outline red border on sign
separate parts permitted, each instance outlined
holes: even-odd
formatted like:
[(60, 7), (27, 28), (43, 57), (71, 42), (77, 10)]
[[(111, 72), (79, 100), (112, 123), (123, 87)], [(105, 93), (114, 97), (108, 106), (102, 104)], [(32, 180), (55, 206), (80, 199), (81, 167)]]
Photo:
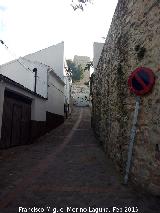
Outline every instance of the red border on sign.
[[(155, 76), (153, 72), (150, 68), (143, 67), (139, 67), (137, 68), (133, 71), (129, 77), (128, 82), (129, 88), (131, 92), (136, 94), (137, 96), (141, 96), (149, 92), (149, 90), (150, 92), (152, 88), (155, 83)], [(132, 84), (132, 79), (135, 78), (137, 79), (137, 73), (141, 71), (143, 68), (143, 71), (147, 73), (149, 77), (149, 84), (147, 85), (143, 84), (145, 83), (139, 79), (138, 78), (139, 83), (143, 86), (143, 89), (140, 91), (135, 89)]]

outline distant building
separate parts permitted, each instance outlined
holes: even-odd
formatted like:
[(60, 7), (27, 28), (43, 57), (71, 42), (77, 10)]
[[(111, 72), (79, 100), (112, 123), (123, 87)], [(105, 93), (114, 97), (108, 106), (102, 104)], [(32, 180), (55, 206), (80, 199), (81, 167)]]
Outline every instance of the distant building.
[[(90, 92), (89, 85), (90, 76), (90, 72), (89, 70), (85, 70), (84, 73), (84, 77), (80, 81), (73, 83), (72, 88), (72, 100), (74, 105), (79, 106), (89, 106), (89, 96)], [(75, 55), (73, 61), (77, 66), (80, 65), (82, 66), (82, 70), (83, 69), (85, 68), (87, 63), (90, 62), (90, 57), (84, 56), (79, 56)]]
[(90, 57), (86, 56), (79, 56), (75, 55), (73, 61), (77, 66), (80, 65), (81, 65), (83, 69), (85, 68), (86, 64), (90, 61)]
[[(90, 62), (90, 57), (86, 56), (79, 56), (75, 55), (73, 61), (77, 66), (80, 65), (82, 66), (82, 69), (84, 69), (87, 63)], [(83, 74), (84, 74), (84, 76), (82, 80), (81, 78), (80, 84), (83, 84), (88, 82), (89, 80), (90, 75), (90, 71), (89, 70), (85, 70)]]
[(105, 43), (101, 43), (95, 42), (93, 44), (93, 64), (94, 72), (98, 64), (102, 51), (104, 44)]

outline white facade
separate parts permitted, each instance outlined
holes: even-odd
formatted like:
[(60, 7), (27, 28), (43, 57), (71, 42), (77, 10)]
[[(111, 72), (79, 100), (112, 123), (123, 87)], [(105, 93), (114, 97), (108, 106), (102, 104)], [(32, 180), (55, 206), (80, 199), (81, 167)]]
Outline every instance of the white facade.
[(53, 69), (58, 76), (62, 79), (63, 79), (64, 73), (64, 42), (62, 42), (57, 44), (41, 50), (31, 54), (25, 56), (23, 57), (32, 61), (38, 61), (44, 64), (45, 64)]
[[(18, 125), (18, 132), (20, 128), (19, 136), (22, 132), (26, 132), (26, 126), (24, 131), (22, 131), (23, 127), (23, 116), (31, 112), (31, 116), (27, 122), (31, 123), (31, 130), (29, 126), (27, 131), (31, 131), (31, 139), (33, 139), (56, 127), (64, 122), (64, 103), (70, 104), (70, 98), (71, 82), (68, 77), (65, 69), (64, 50), (64, 42), (37, 52), (24, 57), (7, 63), (0, 66), (0, 140), (1, 138), (1, 130), (2, 132), (2, 141), (6, 143), (5, 148), (11, 145), (15, 145), (15, 143), (11, 143), (10, 138), (5, 141), (4, 136), (6, 132), (4, 128), (8, 129), (12, 130), (13, 126), (16, 127), (13, 122), (17, 115), (19, 120)], [(25, 108), (25, 101), (29, 101), (29, 109)], [(3, 115), (5, 116), (5, 119), (10, 119), (9, 122), (2, 121)], [(13, 120), (13, 110), (17, 109), (17, 111)], [(11, 110), (7, 110), (8, 105), (7, 101), (9, 102), (9, 106)], [(36, 67), (37, 73), (37, 77), (34, 73)], [(6, 128), (4, 124), (9, 124), (7, 128)], [(16, 105), (20, 108), (15, 108)], [(11, 112), (10, 115), (6, 113)], [(26, 109), (28, 110), (26, 114)], [(9, 126), (11, 122), (11, 126)], [(9, 135), (9, 133), (5, 135)]]
[(32, 112), (32, 117), (38, 121), (45, 121), (46, 119), (46, 111), (63, 116), (64, 114), (64, 81), (59, 77), (57, 75), (52, 69), (45, 65), (38, 62), (34, 62), (23, 58), (21, 58), (18, 63), (18, 60), (13, 61), (0, 66), (0, 74), (1, 74), (20, 84), (26, 88), (34, 92), (35, 80), (35, 75), (36, 74), (31, 71), (35, 68), (37, 68), (37, 80), (36, 93), (43, 97), (47, 99), (47, 100), (40, 103), (39, 104), (39, 99), (33, 99), (32, 104), (33, 107)]
[(93, 62), (94, 72), (98, 64), (102, 51), (104, 44), (105, 43), (101, 43), (95, 42), (93, 44)]
[(60, 115), (64, 115), (64, 103), (70, 104), (70, 98), (71, 82), (67, 76), (65, 68), (67, 66), (66, 62), (64, 58), (64, 42), (60, 43), (52, 46), (36, 52), (25, 56), (13, 61), (7, 63), (0, 66), (0, 74), (5, 76), (22, 85), (32, 91), (34, 91), (35, 83), (35, 74), (33, 71), (34, 68), (37, 68), (37, 76), (36, 93), (43, 97), (49, 99), (45, 102), (45, 106), (39, 104), (33, 100), (33, 105), (37, 110), (33, 113), (37, 115), (36, 118), (37, 119), (45, 121), (45, 115), (41, 114), (41, 111), (46, 111)]
[(52, 69), (49, 73), (48, 80), (48, 99), (46, 105), (46, 110), (49, 112), (60, 115), (64, 115), (64, 87), (65, 85), (63, 81), (55, 74), (53, 70)]
[[(50, 84), (48, 91), (48, 99), (45, 99), (34, 95), (14, 85), (1, 81), (0, 84), (0, 137), (1, 135), (1, 131), (2, 121), (3, 111), (4, 93), (5, 89), (8, 89), (20, 95), (28, 97), (32, 100), (31, 109), (31, 120), (38, 121), (46, 121), (46, 114), (47, 110), (48, 112), (64, 116), (64, 83), (55, 78), (52, 74), (49, 74), (49, 86)], [(51, 85), (51, 82), (55, 84), (61, 91), (61, 92)]]
[(7, 77), (29, 89), (32, 91), (34, 91), (35, 81), (35, 74), (36, 73), (32, 72), (34, 68), (37, 68), (37, 83), (36, 90), (37, 94), (41, 95), (42, 97), (47, 98), (47, 74), (48, 66), (45, 65), (38, 62), (27, 60), (23, 58), (19, 58), (18, 60), (15, 60), (7, 63), (0, 66), (0, 74), (1, 74)]
[(65, 84), (64, 93), (64, 101), (63, 105), (66, 101), (69, 105), (70, 103), (70, 91), (71, 81), (68, 79), (65, 68), (67, 68), (67, 64), (65, 59), (64, 56), (64, 42), (62, 42), (57, 44), (41, 50), (31, 54), (24, 56), (25, 59), (29, 59), (29, 60), (42, 62), (42, 63), (47, 65), (54, 70), (57, 75), (63, 80)]

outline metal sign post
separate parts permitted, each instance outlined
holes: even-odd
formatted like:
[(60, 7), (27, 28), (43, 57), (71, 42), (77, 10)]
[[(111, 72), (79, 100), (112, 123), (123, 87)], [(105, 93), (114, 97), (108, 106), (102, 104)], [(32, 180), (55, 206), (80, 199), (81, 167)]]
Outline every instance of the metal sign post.
[(124, 184), (127, 184), (128, 180), (128, 177), (131, 163), (133, 148), (134, 141), (136, 133), (136, 126), (138, 118), (138, 116), (140, 105), (140, 96), (136, 96), (136, 102), (134, 114), (132, 127), (131, 132), (129, 145), (128, 152), (128, 156), (126, 168), (126, 171), (124, 179)]
[(155, 77), (153, 71), (149, 68), (143, 67), (139, 67), (133, 71), (129, 77), (128, 82), (129, 87), (131, 92), (135, 94), (136, 94), (136, 102), (134, 114), (133, 121), (130, 138), (128, 150), (128, 155), (126, 167), (126, 171), (124, 179), (124, 184), (127, 184), (128, 180), (129, 173), (131, 165), (132, 155), (133, 151), (133, 147), (135, 139), (136, 133), (136, 128), (138, 117), (139, 110), (140, 106), (140, 96), (144, 95), (151, 91), (152, 88), (155, 83)]

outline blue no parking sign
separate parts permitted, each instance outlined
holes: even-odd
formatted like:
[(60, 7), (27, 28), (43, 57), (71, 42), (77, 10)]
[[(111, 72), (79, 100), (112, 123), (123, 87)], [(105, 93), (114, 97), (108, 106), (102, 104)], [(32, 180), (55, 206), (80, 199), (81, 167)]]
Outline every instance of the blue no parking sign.
[(129, 88), (132, 93), (136, 94), (136, 101), (135, 110), (133, 116), (133, 120), (132, 127), (131, 131), (129, 144), (128, 149), (128, 156), (126, 166), (126, 171), (124, 179), (124, 183), (127, 184), (131, 163), (133, 148), (136, 132), (136, 128), (138, 119), (138, 115), (140, 107), (140, 96), (141, 96), (151, 91), (152, 88), (155, 83), (155, 76), (153, 72), (150, 68), (143, 67), (139, 67), (133, 71), (129, 77), (128, 82)]
[(139, 67), (133, 71), (129, 77), (128, 82), (129, 87), (131, 92), (137, 95), (137, 96), (141, 96), (149, 92), (152, 88), (155, 83), (155, 76), (153, 72), (150, 68), (143, 67)]

